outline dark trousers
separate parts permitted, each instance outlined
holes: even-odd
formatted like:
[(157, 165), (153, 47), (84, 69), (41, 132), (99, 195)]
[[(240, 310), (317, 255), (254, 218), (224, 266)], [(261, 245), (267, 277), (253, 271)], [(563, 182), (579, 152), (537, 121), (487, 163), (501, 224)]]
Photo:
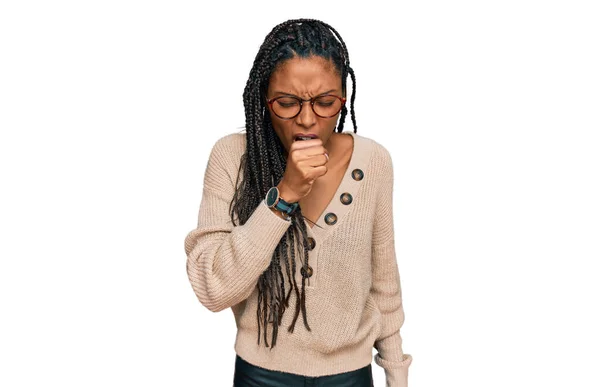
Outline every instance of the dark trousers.
[(253, 365), (236, 355), (234, 379), (233, 387), (303, 387), (307, 386), (316, 387), (373, 387), (373, 381), (371, 364), (360, 369), (338, 374), (315, 377), (311, 377), (290, 373), (269, 370)]

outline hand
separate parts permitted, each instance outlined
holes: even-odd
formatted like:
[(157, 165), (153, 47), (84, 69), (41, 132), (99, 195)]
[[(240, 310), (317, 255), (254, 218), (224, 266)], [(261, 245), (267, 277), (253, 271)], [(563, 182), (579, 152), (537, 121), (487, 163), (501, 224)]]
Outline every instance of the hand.
[(292, 203), (297, 202), (310, 193), (313, 184), (316, 179), (326, 174), (327, 170), (328, 155), (327, 149), (324, 148), (320, 139), (312, 139), (301, 141), (295, 141), (289, 149), (286, 168), (283, 177), (277, 186), (280, 192), (280, 196), (287, 202)]

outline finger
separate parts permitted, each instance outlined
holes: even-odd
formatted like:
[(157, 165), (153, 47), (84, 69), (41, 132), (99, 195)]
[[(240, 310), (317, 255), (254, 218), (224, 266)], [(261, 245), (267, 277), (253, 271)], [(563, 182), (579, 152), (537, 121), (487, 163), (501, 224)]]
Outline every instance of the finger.
[(326, 152), (327, 154), (327, 159), (329, 158), (327, 149), (321, 146), (317, 146), (319, 147), (312, 147), (303, 149), (298, 151), (295, 155), (296, 156), (298, 161), (302, 161), (317, 157), (323, 156)]
[[(321, 153), (321, 154), (302, 160), (302, 165), (307, 165), (311, 167), (317, 167), (325, 165), (328, 161), (328, 155)], [(326, 158), (323, 162), (323, 158), (324, 154)]]
[(309, 179), (313, 180), (313, 181), (319, 177), (324, 175), (327, 171), (327, 167), (323, 165), (319, 165), (321, 166), (316, 166), (309, 171)]
[(310, 139), (312, 140), (296, 141), (292, 144), (292, 148), (297, 149), (304, 149), (316, 146), (322, 145), (322, 141), (319, 139)]

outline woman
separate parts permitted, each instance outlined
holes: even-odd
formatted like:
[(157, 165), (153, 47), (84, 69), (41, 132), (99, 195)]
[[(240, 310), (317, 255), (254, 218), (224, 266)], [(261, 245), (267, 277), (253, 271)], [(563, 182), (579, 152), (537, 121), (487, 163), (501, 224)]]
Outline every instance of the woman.
[[(268, 34), (257, 55), (244, 92), (246, 132), (226, 135), (213, 145), (207, 166), (197, 228), (186, 236), (187, 272), (195, 294), (204, 306), (215, 312), (231, 307), (238, 329), (235, 345), (236, 356), (234, 386), (304, 386), (306, 381), (323, 386), (372, 386), (372, 347), (376, 348), (375, 362), (385, 370), (387, 386), (406, 386), (411, 356), (403, 353), (400, 329), (404, 320), (399, 273), (395, 255), (392, 207), (393, 171), (390, 154), (381, 144), (357, 134), (354, 112), (355, 78), (343, 39), (331, 26), (315, 19), (295, 19), (279, 24)], [(349, 73), (353, 82), (350, 108), (354, 131), (342, 131), (346, 115), (346, 80)], [(301, 329), (295, 327), (301, 313)]]

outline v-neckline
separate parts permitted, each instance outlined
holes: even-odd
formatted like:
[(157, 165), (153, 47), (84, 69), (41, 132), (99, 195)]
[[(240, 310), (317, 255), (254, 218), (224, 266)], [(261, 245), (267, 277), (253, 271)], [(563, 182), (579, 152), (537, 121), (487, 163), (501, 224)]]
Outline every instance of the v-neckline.
[(352, 151), (350, 159), (347, 165), (340, 181), (333, 195), (327, 203), (325, 207), (316, 219), (311, 228), (310, 222), (304, 219), (304, 221), (308, 230), (315, 231), (313, 227), (323, 227), (319, 225), (321, 220), (325, 214), (331, 207), (335, 199), (341, 194), (340, 191), (344, 185), (344, 182), (350, 177), (350, 173), (351, 169), (354, 164), (355, 156), (357, 152), (357, 139), (354, 132), (347, 131), (349, 132), (344, 131), (339, 134), (347, 134), (352, 136)]

